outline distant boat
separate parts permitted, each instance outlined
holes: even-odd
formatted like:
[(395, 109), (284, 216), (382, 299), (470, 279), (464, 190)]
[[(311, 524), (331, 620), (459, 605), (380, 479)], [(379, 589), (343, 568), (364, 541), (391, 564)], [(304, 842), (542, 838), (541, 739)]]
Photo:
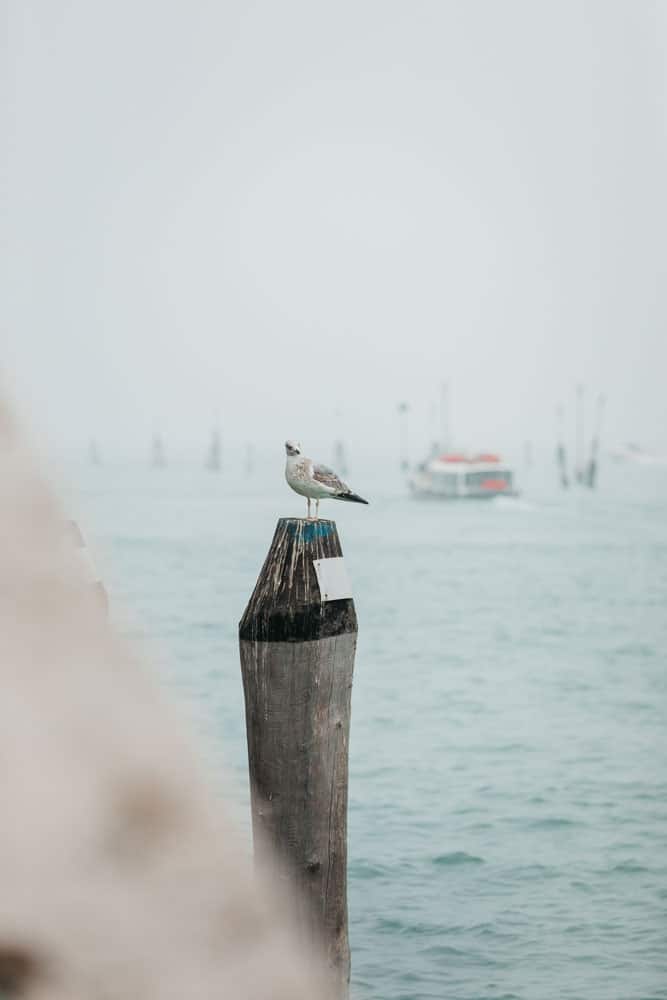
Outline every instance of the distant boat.
[(645, 451), (638, 445), (634, 443), (630, 443), (610, 452), (610, 456), (615, 462), (651, 466), (663, 466), (667, 465), (667, 455), (659, 455)]
[(151, 452), (151, 464), (153, 468), (162, 468), (166, 466), (166, 460), (164, 448), (162, 440), (159, 434), (155, 434), (152, 439)]
[(221, 439), (220, 431), (216, 427), (212, 432), (209, 448), (206, 459), (205, 465), (208, 470), (216, 472), (220, 471), (222, 466)]
[(499, 496), (517, 497), (518, 493), (514, 486), (514, 473), (501, 459), (496, 453), (481, 453), (470, 455), (460, 452), (445, 452), (427, 460), (420, 465), (410, 484), (414, 496), (420, 498), (449, 499), (488, 499)]

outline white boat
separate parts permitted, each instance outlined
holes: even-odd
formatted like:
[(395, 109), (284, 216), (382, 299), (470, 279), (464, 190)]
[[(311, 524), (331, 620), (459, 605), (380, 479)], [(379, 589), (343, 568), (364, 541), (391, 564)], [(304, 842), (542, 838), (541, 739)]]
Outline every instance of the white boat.
[(420, 498), (451, 499), (488, 499), (499, 496), (513, 497), (519, 495), (514, 485), (514, 474), (510, 467), (496, 454), (484, 453), (469, 455), (459, 452), (446, 452), (424, 462), (419, 466), (410, 482), (413, 495)]

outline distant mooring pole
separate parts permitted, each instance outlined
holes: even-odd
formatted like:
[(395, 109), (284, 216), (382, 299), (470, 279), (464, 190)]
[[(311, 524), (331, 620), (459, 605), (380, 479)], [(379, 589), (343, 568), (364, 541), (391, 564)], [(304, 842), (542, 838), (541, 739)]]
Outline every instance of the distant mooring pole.
[(153, 468), (162, 468), (166, 466), (166, 459), (163, 442), (161, 436), (157, 433), (153, 435), (151, 446), (151, 464)]
[(409, 410), (409, 404), (406, 402), (400, 402), (397, 406), (397, 410), (399, 417), (399, 441), (400, 467), (402, 471), (407, 471), (409, 467), (408, 432), (408, 427), (407, 422)]
[(523, 452), (524, 458), (524, 465), (526, 469), (532, 469), (533, 463), (533, 454), (532, 443), (529, 439), (524, 442), (524, 448)]
[(597, 478), (600, 438), (605, 400), (604, 395), (600, 395), (597, 401), (595, 427), (592, 441), (590, 458), (586, 469), (585, 484), (591, 489), (596, 488)]
[(220, 472), (222, 467), (222, 445), (221, 434), (217, 424), (212, 430), (210, 442), (205, 462), (205, 466), (209, 471), (216, 472)]
[(558, 406), (556, 411), (557, 421), (557, 436), (556, 459), (561, 488), (565, 489), (569, 489), (569, 479), (567, 469), (567, 456), (564, 442), (563, 419), (563, 410), (562, 406)]
[(324, 948), (338, 998), (348, 998), (350, 969), (347, 911), (347, 826), (348, 754), (352, 676), (357, 636), (357, 620), (335, 521), (280, 518), (261, 573), (239, 626), (241, 665), (245, 698), (253, 829), (256, 849), (262, 839), (272, 844), (293, 899), (303, 939), (307, 942), (320, 941)]
[(575, 393), (576, 393), (575, 412), (575, 482), (582, 484), (584, 481), (584, 460), (583, 456), (584, 442), (584, 387), (581, 383), (577, 383)]

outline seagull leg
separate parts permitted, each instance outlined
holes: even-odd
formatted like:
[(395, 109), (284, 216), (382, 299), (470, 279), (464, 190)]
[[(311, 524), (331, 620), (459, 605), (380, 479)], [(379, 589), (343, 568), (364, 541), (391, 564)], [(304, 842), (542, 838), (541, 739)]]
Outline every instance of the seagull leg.
[(315, 502), (315, 520), (319, 520), (319, 505), (320, 501), (318, 497)]
[(311, 499), (307, 497), (307, 519), (310, 520), (311, 518)]

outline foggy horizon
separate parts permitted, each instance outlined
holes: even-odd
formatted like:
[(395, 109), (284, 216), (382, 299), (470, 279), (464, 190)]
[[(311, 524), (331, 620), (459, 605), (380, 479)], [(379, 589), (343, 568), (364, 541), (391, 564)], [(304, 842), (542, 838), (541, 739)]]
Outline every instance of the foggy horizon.
[(589, 446), (597, 394), (607, 396), (601, 451), (635, 440), (648, 449), (667, 450), (665, 260), (667, 145), (665, 126), (665, 11), (651, 4), (341, 4), (334, 9), (308, 4), (120, 4), (106, 8), (76, 0), (61, 11), (44, 2), (11, 2), (4, 46), (9, 98), (4, 113), (8, 163), (3, 378), (32, 427), (56, 452), (83, 453), (94, 437), (105, 455), (146, 454), (152, 434), (159, 430), (171, 450), (203, 455), (212, 425), (220, 423), (225, 447), (267, 449), (293, 436), (315, 453), (341, 436), (359, 454), (396, 454), (397, 403), (410, 403), (410, 458), (419, 460), (437, 434), (439, 385), (449, 384), (453, 446), (517, 452), (527, 439), (543, 450), (555, 445), (557, 404), (565, 406), (568, 443), (574, 440), (574, 384), (586, 385), (585, 439)]
[[(0, 594), (3, 688), (0, 752), (9, 794), (0, 855), (0, 996), (79, 1000), (182, 998), (393, 1000), (666, 999), (667, 665), (667, 4), (648, 0), (343, 0), (339, 3), (194, 0), (8, 0), (3, 42), (4, 225), (0, 368)], [(265, 848), (274, 850), (274, 888), (265, 883)]]

